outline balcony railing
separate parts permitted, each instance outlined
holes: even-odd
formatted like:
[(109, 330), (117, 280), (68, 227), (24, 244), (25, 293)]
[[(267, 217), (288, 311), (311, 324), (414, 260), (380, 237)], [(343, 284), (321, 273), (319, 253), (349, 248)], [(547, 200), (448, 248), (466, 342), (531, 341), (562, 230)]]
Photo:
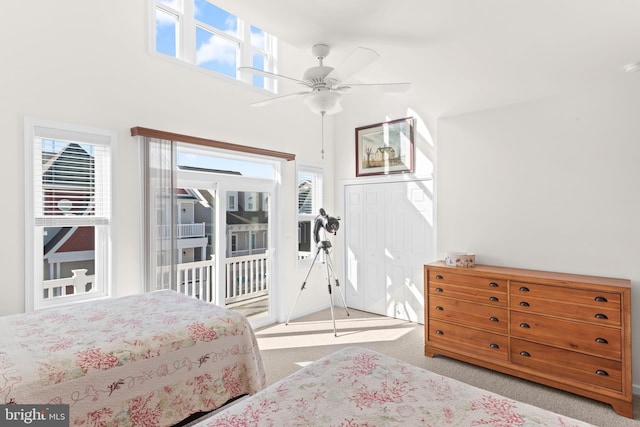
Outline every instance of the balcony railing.
[[(268, 294), (268, 253), (227, 258), (225, 264), (225, 287), (226, 293), (225, 300), (226, 304), (250, 299)], [(179, 292), (208, 302), (212, 302), (213, 286), (215, 279), (215, 258), (210, 260), (177, 264), (177, 280)]]
[(93, 282), (95, 279), (95, 275), (87, 275), (87, 269), (78, 269), (76, 270), (72, 270), (72, 277), (47, 280), (43, 281), (43, 296), (45, 299), (64, 296), (74, 294), (88, 292), (93, 288)]
[[(180, 239), (198, 237), (205, 237), (205, 223), (185, 224), (175, 224), (176, 239)], [(158, 239), (169, 239), (171, 236), (171, 226), (163, 225), (159, 227), (160, 231), (158, 235)]]
[[(242, 301), (269, 294), (268, 277), (269, 253), (259, 254), (226, 258), (225, 265), (225, 287), (226, 293), (225, 304)], [(213, 301), (213, 285), (215, 281), (215, 258), (209, 260), (178, 264), (176, 273), (179, 292), (208, 302)], [(91, 291), (95, 275), (86, 275), (87, 269), (72, 270), (74, 276), (66, 278), (47, 280), (43, 282), (44, 298), (50, 298)]]

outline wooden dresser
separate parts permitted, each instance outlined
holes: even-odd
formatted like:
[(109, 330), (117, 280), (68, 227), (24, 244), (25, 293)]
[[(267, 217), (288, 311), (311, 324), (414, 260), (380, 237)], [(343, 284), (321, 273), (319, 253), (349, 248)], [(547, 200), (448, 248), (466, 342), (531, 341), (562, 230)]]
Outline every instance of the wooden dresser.
[(629, 280), (480, 265), (470, 268), (449, 267), (442, 262), (425, 265), (425, 355), (432, 357), (437, 354), (454, 358), (571, 392), (610, 404), (618, 414), (633, 418), (632, 402), (630, 292)]

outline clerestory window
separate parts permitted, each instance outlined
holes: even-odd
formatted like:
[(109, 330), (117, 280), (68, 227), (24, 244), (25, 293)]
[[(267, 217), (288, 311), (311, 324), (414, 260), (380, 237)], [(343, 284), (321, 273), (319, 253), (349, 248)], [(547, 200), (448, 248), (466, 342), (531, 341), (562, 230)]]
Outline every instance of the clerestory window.
[(25, 123), (26, 232), (25, 244), (27, 252), (25, 278), (26, 311), (110, 296), (111, 285), (111, 246), (112, 236), (111, 193), (111, 157), (116, 141), (115, 132), (28, 118)]
[(155, 16), (153, 45), (155, 51), (218, 73), (276, 93), (276, 81), (253, 74), (237, 72), (239, 66), (247, 66), (270, 72), (275, 72), (277, 39), (261, 29), (218, 7), (208, 0), (150, 0), (153, 4), (153, 9)]

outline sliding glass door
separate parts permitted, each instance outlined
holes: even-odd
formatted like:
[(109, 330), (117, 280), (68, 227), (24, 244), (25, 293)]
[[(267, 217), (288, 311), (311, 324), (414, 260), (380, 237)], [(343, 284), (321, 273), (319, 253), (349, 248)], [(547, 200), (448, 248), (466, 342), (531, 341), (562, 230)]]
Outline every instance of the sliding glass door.
[(176, 267), (179, 287), (181, 291), (230, 309), (236, 310), (247, 316), (255, 326), (274, 322), (273, 301), (273, 264), (274, 242), (270, 218), (274, 218), (274, 198), (276, 182), (273, 178), (250, 177), (237, 173), (221, 173), (219, 168), (212, 169), (178, 164), (176, 184), (177, 222), (175, 235), (177, 248)]

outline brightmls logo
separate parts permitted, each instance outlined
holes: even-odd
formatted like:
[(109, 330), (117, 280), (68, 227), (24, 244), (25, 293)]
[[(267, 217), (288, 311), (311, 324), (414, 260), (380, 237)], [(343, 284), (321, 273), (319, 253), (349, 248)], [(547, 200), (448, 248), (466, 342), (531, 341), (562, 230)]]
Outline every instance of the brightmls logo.
[(0, 425), (5, 426), (18, 426), (69, 427), (69, 405), (44, 405), (4, 404), (0, 406)]

